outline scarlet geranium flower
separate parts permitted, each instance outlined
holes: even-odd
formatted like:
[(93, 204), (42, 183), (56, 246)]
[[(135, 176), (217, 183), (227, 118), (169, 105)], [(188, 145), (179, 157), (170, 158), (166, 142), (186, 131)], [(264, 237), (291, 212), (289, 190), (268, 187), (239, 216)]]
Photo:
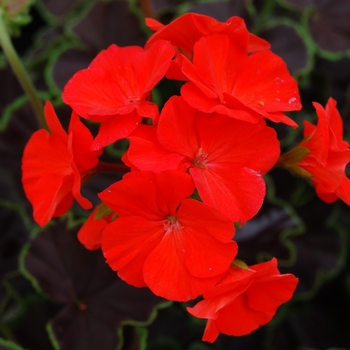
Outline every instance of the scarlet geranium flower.
[[(157, 40), (162, 39), (169, 40), (176, 49), (190, 59), (192, 58), (193, 50), (195, 43), (202, 37), (216, 33), (226, 34), (232, 40), (236, 42), (243, 47), (247, 48), (248, 52), (253, 52), (270, 48), (270, 44), (266, 41), (248, 32), (243, 19), (236, 16), (230, 18), (225, 22), (221, 22), (211, 17), (205, 15), (193, 13), (186, 13), (173, 21), (166, 26), (152, 18), (146, 18), (146, 25), (151, 29), (156, 31), (147, 42), (146, 47), (152, 44)], [(171, 70), (167, 74), (168, 78), (183, 80), (187, 80), (187, 78), (181, 74), (181, 69), (182, 55), (177, 55), (172, 63)]]
[(333, 202), (339, 198), (350, 206), (350, 181), (346, 175), (345, 170), (346, 166), (350, 161), (350, 154), (349, 143), (343, 140), (343, 126), (342, 119), (336, 107), (336, 102), (332, 97), (328, 100), (325, 110), (319, 103), (313, 102), (318, 118), (318, 122), (316, 126), (304, 120), (304, 139), (297, 147), (280, 157), (279, 164), (304, 177), (311, 179), (315, 187), (318, 196), (327, 203)]
[(137, 46), (120, 47), (113, 45), (99, 53), (88, 68), (77, 72), (67, 83), (63, 92), (63, 100), (78, 114), (84, 118), (102, 123), (97, 137), (92, 145), (93, 149), (99, 149), (129, 135), (137, 126), (143, 117), (152, 118), (155, 123), (159, 114), (157, 105), (149, 101), (151, 91), (164, 76), (170, 64), (175, 51), (170, 43), (160, 39), (146, 50)]
[(204, 300), (201, 301), (192, 308), (188, 307), (188, 312), (194, 316), (200, 318), (208, 319), (202, 340), (210, 342), (214, 342), (220, 333), (233, 336), (238, 336), (247, 335), (261, 326), (269, 322), (275, 314), (278, 307), (284, 303), (291, 299), (298, 281), (296, 277), (291, 274), (285, 274), (281, 275), (277, 267), (277, 261), (274, 257), (271, 261), (251, 266), (246, 269), (233, 265), (220, 283), (203, 294)]
[(273, 167), (279, 157), (280, 149), (275, 131), (267, 126), (263, 120), (256, 124), (249, 123), (214, 114), (210, 116), (191, 107), (180, 97), (172, 97), (163, 108), (157, 128), (151, 126), (141, 125), (130, 137), (130, 145), (127, 155), (128, 162), (140, 170), (148, 170), (159, 172), (168, 169), (175, 169), (189, 172), (193, 178), (199, 194), (204, 203), (218, 209), (233, 221), (245, 222), (254, 216), (261, 207), (265, 194), (265, 183), (262, 176)]
[(68, 134), (62, 127), (52, 106), (49, 102), (46, 102), (44, 110), (47, 123), (52, 134), (43, 129), (39, 130), (33, 134), (25, 147), (22, 162), (22, 181), (25, 193), (33, 207), (33, 213), (35, 221), (41, 226), (45, 225), (50, 221), (52, 217), (58, 217), (64, 214), (72, 205), (73, 197), (85, 209), (91, 208), (91, 203), (81, 195), (80, 190), (82, 177), (86, 175), (90, 169), (94, 168), (98, 162), (98, 157), (102, 151), (90, 151), (90, 149), (93, 138), (89, 131), (80, 121), (78, 116), (73, 112), (71, 118)]
[(234, 118), (254, 123), (263, 118), (276, 122), (281, 122), (296, 128), (297, 124), (282, 112), (293, 111), (301, 109), (297, 83), (290, 75), (285, 64), (282, 59), (268, 50), (256, 52), (248, 56), (246, 50), (238, 43), (231, 40), (227, 35), (214, 34), (202, 38), (194, 44), (193, 63), (184, 57), (182, 64), (182, 73), (190, 80), (181, 88), (181, 94), (187, 103), (201, 111), (208, 113), (215, 112)]
[(237, 252), (237, 244), (232, 240), (234, 233), (234, 227), (231, 221), (219, 212), (198, 201), (190, 199), (184, 199), (193, 193), (194, 187), (193, 181), (188, 174), (176, 171), (167, 171), (157, 174), (150, 172), (133, 172), (126, 174), (122, 180), (114, 184), (99, 194), (100, 199), (120, 216), (108, 225), (102, 233), (102, 250), (107, 262), (113, 270), (117, 270), (119, 276), (129, 284), (139, 287), (148, 286), (155, 294), (171, 300), (185, 301), (196, 297), (217, 283), (229, 267)]

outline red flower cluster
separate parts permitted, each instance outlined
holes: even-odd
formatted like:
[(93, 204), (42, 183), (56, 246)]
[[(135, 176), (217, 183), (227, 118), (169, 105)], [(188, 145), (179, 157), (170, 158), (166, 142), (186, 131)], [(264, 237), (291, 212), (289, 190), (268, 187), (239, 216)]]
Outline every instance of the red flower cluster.
[(223, 279), (214, 287), (206, 291), (203, 296), (205, 300), (201, 301), (192, 308), (186, 308), (190, 313), (199, 318), (208, 319), (207, 325), (204, 332), (203, 340), (211, 342), (215, 341), (220, 332), (229, 335), (238, 336), (247, 335), (260, 326), (265, 324), (271, 320), (276, 311), (277, 307), (289, 300), (292, 296), (297, 284), (297, 280), (294, 276), (289, 274), (281, 275), (277, 267), (277, 261), (274, 259), (268, 262), (243, 268), (233, 265)]
[[(296, 123), (284, 113), (301, 109), (297, 84), (289, 73), (284, 62), (269, 50), (269, 44), (248, 32), (242, 19), (234, 16), (224, 23), (203, 15), (187, 14), (165, 26), (154, 20), (147, 19), (146, 24), (155, 31), (144, 47), (132, 46), (122, 48), (112, 45), (97, 55), (88, 68), (77, 72), (66, 85), (62, 99), (74, 110), (67, 135), (58, 121), (52, 106), (47, 102), (45, 112), (51, 135), (45, 130), (38, 130), (29, 141), (23, 155), (23, 183), (25, 191), (34, 208), (34, 218), (43, 227), (51, 218), (63, 215), (71, 207), (73, 198), (86, 210), (92, 206), (80, 193), (81, 185), (88, 176), (104, 168), (98, 160), (104, 148), (122, 138), (129, 138), (129, 148), (121, 158), (129, 172), (121, 179), (98, 194), (102, 202), (96, 206), (78, 234), (78, 239), (89, 249), (101, 248), (108, 264), (126, 282), (137, 287), (148, 287), (157, 295), (176, 301), (187, 301), (202, 295), (204, 299), (188, 311), (196, 317), (208, 319), (203, 339), (212, 342), (221, 333), (232, 335), (247, 334), (270, 321), (279, 306), (291, 298), (298, 280), (291, 274), (279, 274), (276, 260), (248, 267), (235, 259), (238, 247), (234, 239), (235, 223), (243, 224), (255, 216), (261, 207), (266, 193), (263, 176), (278, 163), (286, 166), (290, 157), (280, 156), (280, 148), (275, 129), (266, 125), (265, 119), (295, 127)], [(350, 184), (343, 170), (350, 159), (348, 145), (342, 138), (341, 120), (334, 103), (331, 99), (325, 111), (315, 103), (320, 120), (317, 126), (306, 123), (305, 139), (299, 147), (298, 158), (294, 166), (311, 176), (319, 196), (328, 202), (338, 197), (349, 203)], [(152, 90), (163, 77), (184, 81), (179, 96), (171, 96), (160, 111), (152, 99)], [(78, 116), (101, 124), (98, 133), (94, 139)]]
[(130, 284), (140, 287), (147, 286), (156, 294), (172, 300), (185, 301), (195, 298), (220, 280), (227, 270), (237, 253), (237, 244), (232, 240), (234, 233), (234, 227), (232, 222), (223, 214), (196, 200), (186, 198), (194, 192), (194, 183), (187, 173), (175, 171), (164, 171), (158, 174), (151, 172), (132, 172), (124, 176), (123, 180), (112, 185), (100, 194), (101, 200), (120, 216), (107, 226), (102, 235), (102, 249), (109, 265), (116, 271), (121, 278)]
[(63, 129), (51, 104), (47, 102), (44, 110), (47, 123), (51, 133), (45, 130), (39, 130), (32, 135), (24, 150), (22, 165), (22, 181), (25, 193), (27, 197), (32, 204), (34, 209), (34, 218), (40, 226), (44, 226), (54, 217), (62, 216), (71, 207), (74, 197), (84, 209), (90, 209), (92, 205), (87, 199), (82, 196), (80, 192), (82, 180), (91, 174), (88, 173), (98, 164), (98, 157), (103, 151), (95, 151), (91, 150), (91, 145), (93, 141), (93, 137), (87, 127), (82, 124), (75, 112), (73, 112), (70, 122), (68, 135)]
[(333, 202), (339, 198), (350, 206), (350, 181), (345, 172), (346, 166), (350, 161), (350, 154), (349, 143), (343, 140), (343, 125), (341, 117), (336, 107), (336, 101), (330, 97), (325, 109), (320, 104), (313, 102), (318, 118), (318, 122), (316, 126), (304, 120), (304, 138), (299, 145), (287, 153), (280, 157), (279, 164), (302, 176), (311, 180), (315, 187), (317, 195), (324, 201), (329, 203)]

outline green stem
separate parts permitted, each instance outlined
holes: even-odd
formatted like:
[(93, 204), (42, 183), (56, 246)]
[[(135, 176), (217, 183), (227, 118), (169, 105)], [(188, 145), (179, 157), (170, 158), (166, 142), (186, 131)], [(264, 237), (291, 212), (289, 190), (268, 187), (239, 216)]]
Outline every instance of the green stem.
[(264, 2), (264, 5), (262, 10), (258, 15), (257, 21), (256, 22), (251, 30), (252, 33), (257, 34), (261, 31), (266, 24), (275, 6), (275, 0), (268, 0)]
[(11, 42), (8, 32), (3, 19), (3, 11), (0, 7), (0, 44), (2, 47), (6, 57), (23, 89), (28, 97), (35, 115), (39, 124), (41, 128), (44, 128), (48, 130), (48, 127), (44, 116), (42, 104), (37, 94), (37, 92), (26, 71)]

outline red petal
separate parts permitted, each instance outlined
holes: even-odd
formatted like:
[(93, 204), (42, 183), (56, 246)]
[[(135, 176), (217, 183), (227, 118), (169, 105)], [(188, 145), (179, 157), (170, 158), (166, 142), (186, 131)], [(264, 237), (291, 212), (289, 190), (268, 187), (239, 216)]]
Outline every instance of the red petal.
[[(103, 50), (93, 61), (88, 69), (82, 70), (78, 72), (69, 80), (64, 89), (63, 96), (63, 100), (68, 104), (80, 115), (85, 118), (96, 120), (100, 116), (109, 116), (117, 114), (128, 114), (136, 108), (141, 108), (140, 113), (144, 113), (146, 107), (142, 107), (142, 103), (145, 99), (149, 91), (164, 75), (167, 69), (167, 65), (170, 65), (173, 48), (167, 43), (160, 43), (148, 52), (144, 52), (142, 48), (134, 46), (129, 46), (124, 48), (120, 48), (115, 45), (111, 45), (107, 50)], [(147, 102), (146, 105), (151, 114), (149, 117), (155, 118), (157, 113), (157, 109), (155, 105), (150, 108), (151, 103)], [(161, 55), (155, 59), (154, 54), (155, 49), (161, 50)], [(141, 68), (139, 60), (144, 60)], [(142, 67), (146, 72), (142, 71)]]
[(184, 157), (176, 152), (171, 152), (161, 146), (158, 141), (156, 131), (157, 133), (157, 128), (153, 126), (144, 125), (140, 125), (129, 137), (130, 143), (127, 153), (127, 158), (129, 162), (140, 170), (145, 171), (152, 171), (158, 173), (162, 171), (174, 169), (173, 170), (178, 168), (181, 161)]
[(264, 120), (257, 124), (253, 124), (217, 115), (216, 114), (214, 119), (210, 119), (197, 118), (196, 122), (198, 137), (200, 141), (202, 152), (208, 154), (205, 164), (209, 169), (217, 172), (226, 171), (235, 167), (248, 168), (258, 171), (261, 175), (267, 173), (277, 162), (280, 152), (280, 145), (275, 130), (266, 126)]
[(228, 93), (223, 93), (223, 99), (225, 102), (223, 105), (218, 98), (208, 98), (193, 82), (189, 82), (181, 87), (181, 95), (186, 102), (192, 107), (206, 113), (215, 113), (227, 116), (236, 119), (246, 121), (252, 123), (258, 123), (261, 119), (261, 115), (245, 105), (234, 97), (227, 94)]
[(329, 98), (325, 110), (327, 116), (329, 116), (329, 127), (331, 131), (330, 140), (331, 138), (331, 147), (334, 149), (341, 149), (341, 150), (349, 148), (349, 143), (343, 139), (343, 121), (341, 116), (339, 112), (336, 107), (337, 103), (333, 98)]
[(171, 43), (173, 45), (180, 48), (186, 55), (190, 55), (192, 51), (194, 43), (203, 35), (202, 31), (209, 33), (208, 26), (210, 22), (220, 23), (215, 19), (204, 15), (191, 13), (187, 13), (174, 20), (170, 24), (165, 26), (152, 35), (146, 44), (146, 48), (147, 47), (157, 40), (162, 39), (169, 40)]
[(195, 298), (201, 294), (207, 289), (212, 287), (220, 280), (221, 276), (216, 276), (212, 278), (201, 279), (195, 277), (190, 274), (185, 264), (185, 252), (186, 248), (181, 237), (177, 234), (173, 232), (172, 233), (164, 235), (163, 239), (149, 255), (144, 266), (144, 278), (147, 285), (155, 295), (161, 296), (167, 299), (177, 301), (186, 301)]
[[(240, 336), (249, 334), (260, 326), (270, 321), (273, 315), (268, 315), (262, 312), (253, 311), (248, 308), (244, 293), (238, 296), (235, 301), (219, 311), (215, 322), (218, 329), (221, 333), (232, 336)], [(236, 315), (236, 317), (232, 317), (232, 315)]]
[[(71, 164), (71, 168), (73, 173), (73, 182), (71, 190), (73, 195), (73, 196), (81, 206), (85, 209), (91, 209), (92, 205), (90, 201), (81, 195), (81, 182), (82, 176), (79, 171), (75, 163), (72, 160)], [(70, 134), (68, 138), (68, 148), (72, 150), (72, 134)]]
[(204, 341), (206, 341), (212, 343), (215, 341), (220, 333), (220, 332), (216, 326), (216, 325), (215, 321), (209, 320), (208, 319), (205, 329), (202, 339)]
[(171, 59), (173, 58), (175, 51), (171, 44), (167, 41), (163, 40), (158, 40), (152, 44), (149, 48), (137, 56), (133, 61), (133, 65), (135, 73), (137, 80), (137, 85), (138, 97), (145, 93), (153, 89), (158, 82), (163, 78), (171, 63)]
[(69, 133), (72, 134), (72, 151), (74, 159), (75, 164), (77, 165), (78, 169), (82, 171), (86, 170), (91, 169), (97, 165), (98, 161), (98, 156), (102, 154), (102, 150), (100, 151), (92, 151), (90, 150), (93, 138), (89, 130), (80, 120), (77, 114), (73, 111), (71, 118), (69, 126)]
[(156, 20), (152, 18), (145, 18), (145, 23), (147, 27), (154, 31), (157, 31), (163, 28), (164, 26), (163, 24)]
[(253, 310), (259, 311), (263, 312), (267, 314), (271, 317), (275, 314), (277, 308), (282, 304), (290, 300), (295, 290), (298, 280), (296, 277), (290, 274), (286, 274), (282, 275), (278, 274), (259, 281), (257, 281), (250, 286), (247, 292), (247, 298), (249, 307)]
[[(268, 50), (264, 50), (250, 55), (246, 60), (239, 73), (233, 89), (233, 95), (235, 96), (247, 105), (254, 106), (260, 110), (271, 112), (299, 110), (301, 107), (297, 83), (291, 76), (284, 61), (278, 56)], [(263, 101), (263, 105), (259, 102)]]
[(22, 183), (27, 197), (33, 206), (35, 220), (42, 226), (48, 223), (53, 216), (59, 204), (67, 195), (70, 192), (73, 180), (71, 165), (72, 156), (68, 150), (66, 143), (60, 138), (56, 136), (50, 136), (46, 130), (39, 130), (32, 135), (25, 148), (22, 161)]
[(194, 167), (189, 170), (195, 182), (199, 194), (204, 203), (215, 208), (225, 214), (234, 222), (245, 222), (253, 217), (260, 209), (265, 196), (265, 182), (260, 174), (253, 170), (245, 168), (232, 168), (225, 173), (218, 172)]
[(102, 232), (109, 223), (109, 219), (104, 217), (100, 219), (96, 219), (96, 213), (99, 208), (95, 208), (92, 212), (79, 230), (77, 236), (80, 243), (84, 245), (86, 249), (93, 250), (99, 249), (101, 245)]
[(118, 276), (128, 283), (137, 287), (141, 287), (145, 286), (143, 274), (144, 266), (145, 261), (161, 240), (164, 234), (164, 227), (162, 221), (150, 221), (140, 217), (132, 216), (117, 219), (107, 226), (103, 232), (102, 241), (102, 250), (107, 262), (113, 270), (118, 270)]
[[(74, 111), (81, 116), (87, 119), (91, 119), (90, 115), (106, 115), (108, 116), (116, 114), (122, 105), (127, 102), (126, 99), (117, 83), (113, 80), (109, 73), (99, 68), (94, 69), (88, 69), (79, 71), (69, 80), (64, 89), (62, 97), (64, 102), (71, 106)], [(135, 106), (127, 106), (131, 110), (126, 113), (129, 113)]]
[[(196, 126), (194, 121), (197, 114), (197, 110), (189, 106), (181, 97), (173, 96), (167, 102), (163, 108), (158, 125), (158, 134), (159, 143), (165, 148), (171, 151), (176, 152), (186, 157), (194, 159), (197, 151), (200, 147), (196, 133)], [(186, 119), (182, 117), (186, 115)]]
[[(231, 41), (227, 35), (210, 35), (200, 40), (195, 44), (194, 51), (193, 65), (201, 75), (203, 80), (218, 94), (220, 99), (222, 98), (222, 92), (231, 93), (236, 83), (237, 77), (242, 66), (246, 60), (247, 54), (245, 46), (241, 46), (239, 43)], [(184, 66), (183, 68), (184, 75), (187, 75)], [(196, 84), (196, 80), (190, 79), (192, 81)]]
[(238, 42), (242, 45), (247, 45), (248, 35), (243, 19), (236, 16), (230, 18), (225, 22), (220, 22), (209, 16), (193, 13), (187, 13), (172, 21), (169, 25), (163, 26), (154, 21), (148, 22), (157, 33), (154, 33), (148, 41), (146, 45), (147, 46), (159, 39), (169, 40), (173, 45), (190, 57), (195, 44), (201, 37), (216, 33), (222, 33), (228, 35), (232, 41)]
[(44, 108), (44, 110), (45, 118), (49, 128), (52, 135), (55, 135), (60, 138), (64, 141), (66, 141), (68, 136), (66, 132), (63, 128), (52, 105), (50, 101), (46, 101)]
[(271, 45), (270, 43), (263, 39), (253, 34), (249, 33), (248, 50), (249, 53), (253, 52), (270, 49)]
[(226, 272), (237, 254), (237, 244), (232, 241), (234, 233), (234, 227), (232, 222), (219, 212), (195, 200), (184, 200), (181, 204), (176, 215), (180, 225), (184, 227), (181, 232), (182, 236), (182, 240), (186, 250), (185, 255), (185, 263), (188, 270), (193, 276), (201, 278), (209, 278)]
[(98, 134), (92, 143), (91, 148), (93, 150), (98, 150), (117, 141), (117, 140), (125, 138), (131, 134), (138, 126), (142, 119), (140, 115), (135, 112), (131, 112), (130, 114), (124, 115), (117, 115), (113, 116), (106, 120), (101, 123)]
[(149, 220), (164, 220), (167, 215), (174, 215), (178, 206), (182, 200), (189, 196), (193, 193), (194, 187), (193, 181), (189, 175), (183, 172), (175, 171), (165, 171), (156, 175), (155, 173), (142, 171), (129, 173), (124, 176), (122, 181), (117, 182), (99, 194), (99, 196), (104, 203), (121, 216), (127, 216), (134, 215), (141, 216)]
[(345, 175), (342, 180), (341, 184), (334, 193), (343, 201), (348, 205), (350, 206), (350, 181)]

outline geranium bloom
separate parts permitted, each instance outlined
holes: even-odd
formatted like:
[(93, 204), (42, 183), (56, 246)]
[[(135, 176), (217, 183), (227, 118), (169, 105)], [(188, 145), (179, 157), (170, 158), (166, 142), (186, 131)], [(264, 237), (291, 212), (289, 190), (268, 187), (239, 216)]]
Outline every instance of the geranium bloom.
[(317, 195), (327, 203), (334, 202), (338, 197), (350, 206), (350, 181), (347, 177), (345, 171), (346, 166), (350, 161), (350, 154), (349, 143), (343, 140), (343, 125), (341, 117), (336, 107), (336, 101), (331, 98), (328, 101), (325, 110), (319, 103), (313, 102), (318, 118), (318, 122), (316, 126), (304, 120), (304, 140), (295, 148), (280, 157), (279, 164), (295, 172), (300, 175), (311, 179), (315, 187)]
[(283, 60), (269, 50), (259, 51), (248, 56), (245, 48), (230, 39), (227, 35), (214, 34), (202, 38), (194, 44), (193, 63), (184, 57), (182, 64), (182, 73), (190, 80), (181, 88), (181, 94), (188, 104), (206, 113), (216, 112), (233, 118), (255, 123), (263, 117), (275, 122), (281, 122), (296, 128), (297, 124), (282, 112), (293, 111), (301, 109), (297, 82), (291, 77)]
[(202, 340), (210, 342), (214, 342), (220, 333), (233, 336), (238, 336), (247, 335), (259, 327), (269, 322), (275, 314), (278, 307), (284, 303), (291, 299), (298, 281), (296, 277), (290, 274), (281, 275), (277, 267), (277, 259), (251, 266), (247, 269), (243, 269), (237, 266), (232, 265), (228, 272), (219, 284), (207, 291), (203, 294), (204, 300), (201, 301), (192, 308), (188, 307), (188, 312), (194, 316), (200, 318), (208, 319)]
[(155, 294), (171, 300), (185, 301), (196, 297), (217, 283), (227, 271), (237, 252), (237, 244), (232, 240), (234, 233), (234, 227), (232, 222), (219, 212), (198, 201), (190, 199), (184, 199), (193, 193), (194, 187), (193, 181), (188, 174), (177, 171), (167, 171), (157, 174), (150, 172), (133, 172), (126, 174), (122, 180), (114, 184), (99, 194), (100, 199), (120, 216), (108, 225), (102, 233), (102, 250), (107, 262), (113, 270), (117, 270), (119, 276), (129, 284), (139, 287), (148, 286)]
[(84, 209), (88, 209), (92, 207), (91, 203), (81, 195), (80, 190), (82, 178), (93, 168), (97, 165), (99, 156), (102, 151), (91, 151), (90, 149), (93, 138), (89, 130), (82, 124), (77, 115), (73, 112), (72, 114), (68, 133), (63, 129), (51, 104), (47, 102), (44, 109), (46, 120), (51, 133), (43, 129), (39, 130), (33, 134), (25, 147), (22, 162), (22, 181), (25, 193), (33, 207), (33, 213), (35, 221), (41, 226), (45, 225), (50, 221), (52, 217), (58, 217), (64, 214), (72, 205), (73, 198), (75, 198)]
[[(216, 33), (226, 34), (232, 40), (236, 42), (243, 47), (247, 47), (248, 52), (253, 52), (270, 48), (270, 44), (266, 41), (248, 32), (243, 19), (235, 16), (230, 18), (225, 22), (221, 22), (211, 17), (205, 15), (193, 13), (186, 13), (173, 21), (167, 25), (164, 25), (152, 18), (146, 18), (146, 25), (156, 32), (151, 36), (146, 45), (146, 48), (157, 40), (162, 39), (169, 40), (179, 53), (183, 54), (191, 60), (195, 43), (202, 37)], [(168, 78), (188, 80), (181, 72), (182, 55), (176, 55), (175, 60), (172, 62), (171, 69), (167, 74)]]
[(172, 97), (164, 106), (157, 127), (142, 125), (130, 136), (130, 146), (126, 156), (128, 162), (140, 170), (149, 170), (157, 172), (169, 169), (176, 169), (189, 172), (193, 178), (199, 194), (203, 202), (219, 210), (226, 215), (233, 221), (245, 222), (255, 215), (261, 207), (265, 194), (265, 183), (262, 176), (274, 166), (279, 157), (280, 149), (275, 130), (266, 126), (263, 120), (256, 124), (249, 123), (214, 114), (210, 116), (191, 107), (180, 97)]
[(168, 69), (175, 51), (170, 43), (160, 39), (146, 50), (137, 46), (130, 46), (121, 48), (112, 44), (108, 49), (101, 51), (91, 63), (88, 68), (77, 72), (68, 82), (64, 88), (63, 97), (64, 102), (71, 106), (74, 111), (84, 118), (102, 123), (98, 134), (93, 144), (93, 149), (98, 149), (125, 137), (137, 127), (143, 117), (152, 118), (155, 123), (159, 113), (157, 105), (149, 101), (150, 92), (163, 77)]

